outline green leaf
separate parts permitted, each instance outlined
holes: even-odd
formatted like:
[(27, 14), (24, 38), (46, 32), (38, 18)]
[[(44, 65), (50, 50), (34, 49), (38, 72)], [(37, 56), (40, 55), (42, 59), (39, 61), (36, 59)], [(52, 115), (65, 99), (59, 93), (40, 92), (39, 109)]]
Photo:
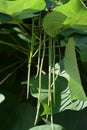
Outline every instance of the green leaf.
[(63, 126), (65, 128), (67, 129), (65, 130), (83, 130), (84, 127), (84, 130), (87, 130), (87, 108), (84, 109), (84, 110), (76, 112), (76, 111), (71, 110), (67, 110), (63, 112), (55, 114), (54, 117), (54, 122), (55, 124), (59, 124)]
[(6, 1), (2, 0), (0, 2), (0, 12), (12, 15), (19, 15), (20, 12), (22, 16), (22, 12), (24, 16), (24, 13), (28, 12), (29, 13), (34, 13), (39, 11), (43, 9), (44, 9), (45, 5), (45, 1), (43, 0), (38, 1), (40, 0), (24, 0), (26, 1), (22, 0), (13, 0), (15, 1), (4, 0)]
[[(80, 56), (81, 61), (83, 62), (87, 62), (87, 31), (83, 31), (79, 30), (81, 31), (73, 29), (70, 28), (70, 29), (65, 30), (67, 31), (61, 32), (61, 36), (62, 35), (67, 38), (67, 37), (71, 38), (69, 37), (73, 37), (73, 38), (76, 43), (76, 45), (75, 45), (78, 49), (79, 47), (78, 52)], [(66, 44), (66, 40), (65, 43), (63, 39), (63, 41), (65, 45)], [(62, 43), (62, 42), (61, 41), (61, 43)]]
[[(11, 127), (12, 123), (14, 123), (14, 119), (13, 121), (12, 116), (16, 115), (13, 113), (18, 110), (15, 108), (17, 108), (17, 104), (18, 98), (17, 100), (18, 97), (12, 93), (7, 91), (6, 92), (6, 88), (4, 92), (4, 90), (1, 92), (5, 95), (5, 99), (0, 105), (0, 130), (4, 130), (8, 128), (10, 130), (9, 127)], [(12, 85), (11, 87), (13, 87)], [(8, 121), (9, 119), (9, 123)], [(3, 123), (4, 121), (4, 125)]]
[(72, 100), (77, 100), (75, 99), (82, 100), (87, 100), (87, 99), (84, 92), (83, 88), (82, 88), (80, 76), (77, 63), (76, 59), (75, 48), (75, 44), (73, 40), (74, 39), (70, 39), (66, 47), (65, 53), (65, 57), (64, 61), (65, 67), (66, 72), (68, 73), (70, 77), (69, 86), (71, 93)]
[(19, 105), (15, 111), (15, 112), (12, 117), (9, 117), (13, 120), (12, 121), (9, 127), (9, 130), (20, 130), (18, 129), (24, 130), (28, 130), (28, 129), (33, 127), (35, 118), (36, 110), (36, 108), (30, 104), (28, 103), (23, 103), (19, 104)]
[[(75, 110), (77, 111), (82, 109), (86, 107), (87, 106), (87, 102), (81, 101), (77, 100), (79, 101), (72, 101), (71, 99), (71, 95), (70, 90), (68, 86), (68, 74), (67, 76), (66, 72), (62, 71), (64, 72), (61, 72), (59, 76), (56, 80), (55, 85), (56, 85), (55, 90), (55, 106), (53, 108), (53, 113), (57, 113), (63, 111), (67, 109)], [(40, 101), (43, 106), (43, 111), (41, 115), (41, 116), (43, 115), (50, 114), (50, 107), (48, 105), (48, 77), (46, 76), (42, 76), (42, 80), (41, 93)], [(39, 86), (39, 80), (37, 77), (36, 80), (33, 76), (31, 79), (31, 84), (30, 91), (33, 97), (37, 98), (38, 100)], [(51, 103), (53, 103), (52, 101)], [(58, 68), (59, 70), (59, 67)]]
[[(52, 125), (43, 125), (41, 126), (37, 126), (30, 129), (28, 130), (51, 130), (52, 129)], [(66, 130), (64, 128), (59, 125), (55, 125), (54, 123), (54, 129), (57, 130)]]
[[(32, 127), (33, 127), (35, 118), (36, 110), (36, 108), (29, 103), (28, 102), (26, 103), (23, 102), (18, 104), (18, 97), (16, 93), (14, 96), (14, 94), (5, 90), (4, 92), (3, 92), (5, 96), (5, 100), (0, 104), (0, 130), (6, 130), (8, 127), (8, 130), (19, 130), (19, 129), (23, 130), (27, 130)], [(13, 85), (12, 87), (14, 87)]]
[[(42, 81), (41, 92), (41, 96), (40, 101), (43, 103), (46, 99), (47, 101), (48, 95), (48, 77), (46, 76), (42, 76)], [(34, 75), (31, 79), (30, 84), (32, 84), (30, 88), (30, 89), (32, 96), (35, 96), (33, 97), (38, 98), (39, 88), (39, 78), (35, 78)]]
[(0, 13), (0, 25), (2, 23), (6, 23), (10, 21), (12, 21), (12, 19), (9, 15), (2, 13)]
[(53, 37), (61, 31), (64, 26), (64, 24), (63, 23), (66, 18), (66, 16), (61, 13), (54, 11), (53, 12), (45, 16), (43, 23), (44, 30), (48, 33), (48, 35), (52, 36)]
[(81, 0), (71, 0), (71, 1), (61, 6), (59, 6), (55, 8), (54, 8), (53, 12), (47, 15), (44, 20), (43, 25), (45, 30), (49, 35), (54, 37), (59, 31), (60, 33), (61, 29), (65, 29), (70, 27), (73, 28), (78, 29), (87, 30), (87, 17), (85, 17), (87, 14), (87, 9), (84, 4), (83, 4)]
[(74, 39), (76, 42), (76, 47), (80, 48), (79, 49), (79, 51), (80, 57), (82, 62), (87, 62), (87, 35), (75, 35), (77, 34), (73, 35)]

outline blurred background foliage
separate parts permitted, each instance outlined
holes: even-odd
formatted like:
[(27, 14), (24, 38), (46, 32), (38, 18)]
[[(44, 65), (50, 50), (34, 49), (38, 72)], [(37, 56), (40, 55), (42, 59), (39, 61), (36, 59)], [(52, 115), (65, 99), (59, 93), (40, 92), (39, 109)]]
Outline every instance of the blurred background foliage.
[[(45, 16), (49, 13), (53, 11), (56, 6), (61, 6), (64, 4), (69, 2), (69, 0), (40, 0), (42, 1), (37, 0), (30, 2), (30, 0), (25, 1), (21, 0), (16, 5), (17, 0), (4, 1), (2, 0), (0, 3), (0, 130), (28, 130), (34, 126), (35, 119), (38, 94), (38, 77), (36, 81), (34, 77), (35, 77), (37, 70), (37, 65), (39, 48), (40, 40), (40, 36), (42, 36), (42, 41), (44, 36), (43, 20)], [(55, 62), (62, 62), (65, 54), (65, 49), (68, 39), (73, 38), (76, 44), (75, 45), (77, 61), (83, 87), (85, 93), (87, 96), (87, 31), (83, 31), (74, 29), (70, 27), (70, 28), (61, 31), (56, 37), (58, 44), (56, 42), (56, 49)], [(61, 96), (66, 97), (63, 101), (64, 108), (61, 111), (60, 102), (61, 98), (57, 96), (60, 93), (56, 93), (56, 98), (57, 104), (56, 108), (54, 110), (54, 114), (53, 116), (54, 120), (54, 124), (58, 124), (62, 126), (67, 130), (83, 130), (81, 129), (87, 130), (87, 122), (86, 124), (87, 116), (87, 107), (86, 109), (87, 103), (82, 101), (80, 105), (78, 102), (73, 102), (72, 106), (68, 106), (70, 102), (70, 99), (67, 99), (66, 94)], [(42, 76), (42, 90), (43, 97), (41, 101), (42, 102), (39, 116), (37, 125), (50, 124), (44, 121), (46, 113), (50, 113), (48, 108), (45, 103), (47, 102), (46, 95), (47, 90), (47, 86), (48, 80), (47, 82), (48, 66), (48, 49), (49, 45), (48, 41), (49, 37), (46, 33), (46, 50), (43, 67), (43, 71), (47, 73), (44, 79)], [(32, 22), (35, 18), (35, 26), (34, 30), (35, 36), (35, 41), (32, 59), (31, 66), (31, 88), (29, 96), (29, 99), (26, 99), (27, 94), (26, 93), (27, 87), (26, 89), (27, 72), (28, 60), (32, 42)], [(67, 82), (66, 78), (59, 76), (59, 78), (57, 81), (60, 86), (65, 86), (64, 88), (60, 87), (60, 91), (67, 87)], [(12, 1), (16, 3), (9, 7)], [(87, 2), (86, 0), (84, 1), (86, 7)], [(41, 52), (42, 56), (43, 49), (42, 47)], [(59, 130), (63, 129), (57, 126)], [(20, 4), (20, 8), (16, 7)], [(21, 6), (26, 3), (24, 7)], [(44, 89), (46, 93), (43, 93)], [(68, 104), (64, 104), (67, 102), (68, 100)], [(75, 109), (79, 106), (77, 110)], [(44, 84), (46, 84), (45, 86), (44, 88)], [(47, 128), (49, 129), (49, 125)], [(37, 129), (39, 128), (34, 128)], [(50, 118), (49, 121), (50, 122)]]

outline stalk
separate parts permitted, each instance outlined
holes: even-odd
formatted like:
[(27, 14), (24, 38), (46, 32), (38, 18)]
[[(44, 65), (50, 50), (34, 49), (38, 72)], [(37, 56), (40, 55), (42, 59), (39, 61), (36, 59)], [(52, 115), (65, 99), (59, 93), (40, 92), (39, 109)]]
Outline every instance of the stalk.
[(52, 60), (52, 38), (50, 38), (49, 41), (49, 73), (48, 78), (49, 76), (48, 87), (48, 105), (51, 109), (51, 122), (52, 130), (54, 130), (53, 119), (53, 106), (52, 95), (52, 91), (53, 91), (51, 87), (51, 83), (52, 79), (51, 74)]
[(55, 106), (55, 40), (53, 38), (53, 98), (54, 108)]
[(27, 53), (28, 50), (27, 49), (20, 46), (14, 45), (11, 43), (6, 42), (2, 41), (0, 41), (0, 44), (3, 44), (13, 48), (16, 50), (17, 50), (25, 54), (26, 56), (28, 52)]
[[(35, 126), (37, 123), (38, 117), (39, 115), (40, 105), (41, 91), (42, 81), (41, 83), (42, 79), (42, 73), (41, 75), (42, 71), (43, 64), (45, 53), (45, 35), (44, 33), (44, 38), (43, 43), (44, 41), (43, 47), (43, 51), (42, 55), (41, 64), (39, 70), (39, 92), (38, 96), (37, 109), (36, 116), (34, 124)], [(40, 36), (40, 38), (41, 38), (41, 37)], [(41, 41), (41, 40), (40, 39), (40, 41)], [(40, 44), (41, 44), (41, 43), (40, 42)]]
[(40, 41), (39, 48), (38, 59), (37, 68), (37, 72), (36, 77), (37, 77), (39, 73), (40, 63), (41, 51), (41, 45), (42, 47), (41, 42), (41, 34), (40, 37)]
[(31, 64), (32, 58), (34, 47), (35, 39), (34, 26), (35, 19), (33, 19), (32, 24), (32, 40), (31, 44), (30, 53), (28, 59), (28, 70), (27, 83), (27, 100), (29, 96), (29, 90), (30, 78)]

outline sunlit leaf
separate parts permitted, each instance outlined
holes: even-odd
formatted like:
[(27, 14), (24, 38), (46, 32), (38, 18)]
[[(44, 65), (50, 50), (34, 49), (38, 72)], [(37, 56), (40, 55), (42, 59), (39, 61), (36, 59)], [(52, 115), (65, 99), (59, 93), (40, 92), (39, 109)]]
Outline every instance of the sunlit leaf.
[[(34, 13), (39, 11), (43, 9), (44, 9), (45, 5), (45, 1), (43, 0), (38, 1), (40, 0), (24, 0), (26, 1), (22, 0), (13, 0), (15, 1), (4, 0), (6, 1), (2, 0), (0, 2), (0, 12), (12, 15), (19, 15), (20, 12), (22, 16), (22, 12), (23, 14), (23, 15), (27, 13), (27, 12), (30, 13)], [(23, 12), (24, 11), (26, 12)]]
[(54, 8), (53, 12), (47, 15), (46, 16), (44, 20), (43, 25), (45, 30), (50, 36), (54, 36), (63, 29), (65, 29), (71, 27), (77, 29), (87, 30), (87, 17), (85, 17), (87, 14), (87, 9), (85, 5), (83, 4), (81, 0), (71, 0), (71, 1), (61, 6), (59, 6), (55, 8)]
[(81, 84), (81, 80), (80, 77), (77, 63), (76, 59), (75, 48), (75, 44), (73, 40), (74, 39), (70, 39), (66, 47), (65, 56), (64, 62), (65, 66), (65, 71), (69, 74), (70, 78), (69, 85), (71, 93), (71, 96), (73, 100), (77, 100), (75, 99), (82, 100), (87, 100), (86, 96), (85, 95), (84, 91)]

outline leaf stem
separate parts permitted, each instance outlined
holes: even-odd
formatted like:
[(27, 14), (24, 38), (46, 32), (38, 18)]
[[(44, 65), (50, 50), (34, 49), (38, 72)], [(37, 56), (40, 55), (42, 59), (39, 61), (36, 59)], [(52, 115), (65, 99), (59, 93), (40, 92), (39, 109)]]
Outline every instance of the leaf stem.
[(55, 39), (53, 39), (53, 98), (54, 108), (55, 106)]
[(52, 41), (53, 43), (51, 36), (49, 39), (49, 73), (48, 78), (49, 76), (48, 87), (48, 105), (51, 109), (51, 120), (52, 130), (54, 130), (53, 121), (53, 107), (52, 94), (53, 92), (51, 91), (53, 91), (51, 87), (51, 83), (52, 79), (51, 75), (52, 61)]
[[(43, 47), (43, 51), (42, 55), (41, 64), (39, 68), (39, 92), (38, 96), (37, 109), (35, 121), (34, 125), (36, 125), (38, 119), (40, 107), (40, 103), (41, 93), (42, 79), (42, 73), (41, 75), (42, 71), (43, 64), (45, 53), (45, 35), (44, 33), (44, 37), (43, 44), (44, 42)], [(41, 42), (41, 40), (39, 41)], [(41, 38), (41, 37), (40, 36), (40, 38)], [(41, 44), (42, 43), (40, 43), (40, 44)]]
[(31, 44), (30, 53), (28, 59), (28, 70), (27, 83), (27, 100), (29, 96), (29, 90), (30, 78), (31, 64), (32, 58), (34, 47), (35, 39), (34, 26), (35, 19), (32, 19), (32, 40)]

